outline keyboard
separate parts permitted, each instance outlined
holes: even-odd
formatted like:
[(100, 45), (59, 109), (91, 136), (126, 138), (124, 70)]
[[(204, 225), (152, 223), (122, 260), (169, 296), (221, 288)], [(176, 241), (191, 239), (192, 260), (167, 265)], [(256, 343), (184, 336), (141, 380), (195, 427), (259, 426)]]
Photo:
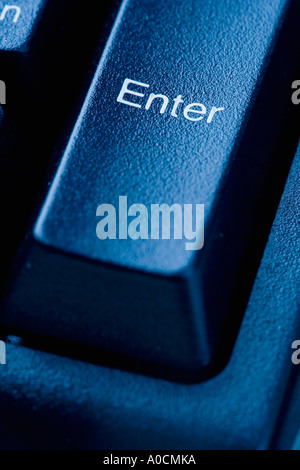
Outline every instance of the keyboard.
[(32, 449), (163, 450), (298, 450), (300, 421), (300, 198), (299, 187), (300, 161), (299, 123), (300, 97), (300, 3), (296, 0), (107, 0), (86, 5), (76, 0), (17, 0), (9, 4), (0, 0), (0, 92), (2, 241), (0, 324), (0, 450)]

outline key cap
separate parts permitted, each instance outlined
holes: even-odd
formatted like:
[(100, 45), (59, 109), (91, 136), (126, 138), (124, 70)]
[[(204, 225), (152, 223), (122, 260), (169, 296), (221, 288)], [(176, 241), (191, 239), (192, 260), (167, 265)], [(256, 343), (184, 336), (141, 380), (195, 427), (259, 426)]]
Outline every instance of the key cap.
[(19, 0), (13, 3), (8, 3), (5, 1), (0, 1), (0, 16), (1, 26), (0, 47), (1, 51), (13, 51), (15, 52), (20, 51), (22, 54), (22, 48), (25, 49), (29, 42), (38, 18), (40, 17), (42, 10), (46, 3), (45, 0), (33, 0), (30, 2)]
[[(45, 181), (46, 173), (54, 146), (68, 118), (73, 122), (70, 116), (73, 106), (78, 106), (79, 96), (83, 89), (83, 83), (90, 68), (96, 42), (102, 38), (103, 24), (112, 6), (112, 1), (103, 2), (97, 9), (97, 15), (90, 14), (95, 6), (92, 1), (87, 9), (80, 1), (34, 0), (16, 0), (16, 2), (0, 1), (0, 78), (6, 89), (5, 112), (13, 127), (18, 129), (14, 138), (6, 138), (6, 133), (11, 134), (10, 125), (6, 125), (1, 137), (6, 141), (4, 150), (2, 141), (0, 160), (1, 170), (0, 192), (1, 200), (5, 200), (5, 217), (2, 213), (5, 224), (10, 230), (1, 230), (0, 243), (6, 248), (2, 258), (0, 273), (5, 275), (4, 265), (8, 265), (23, 235), (39, 192)], [(21, 200), (23, 205), (18, 217), (14, 216), (16, 208), (20, 205)], [(0, 99), (2, 103), (2, 92)]]
[[(86, 70), (91, 61), (94, 48), (103, 27), (103, 23), (114, 2), (108, 0), (101, 5), (91, 2), (88, 8), (79, 1), (62, 0), (33, 0), (29, 2), (25, 0), (17, 0), (11, 3), (0, 1), (0, 61), (2, 78), (7, 82), (9, 97), (9, 109), (13, 110), (15, 117), (19, 117), (20, 123), (24, 125), (24, 118), (31, 118), (30, 126), (34, 124), (44, 131), (47, 125), (51, 125), (54, 138), (58, 123), (62, 123), (62, 118), (69, 109), (85, 75)], [(55, 103), (60, 112), (55, 114), (50, 103)], [(91, 14), (97, 5), (97, 14)]]
[[(60, 54), (64, 54), (64, 41), (61, 42), (61, 49), (57, 50), (56, 61), (53, 61), (54, 45), (60, 30), (63, 25), (61, 10), (56, 2), (51, 3), (56, 6), (57, 19), (54, 15), (49, 0), (33, 0), (29, 2), (24, 0), (18, 0), (14, 3), (0, 2), (0, 60), (2, 77), (6, 82), (9, 94), (8, 109), (13, 108), (15, 114), (20, 117), (21, 124), (25, 116), (30, 114), (31, 120), (35, 115), (37, 106), (41, 97), (41, 91), (47, 78), (47, 62), (57, 70)], [(51, 97), (51, 84), (48, 91)], [(60, 40), (63, 40), (63, 36), (60, 32)], [(63, 7), (68, 6), (64, 0)], [(54, 80), (52, 86), (57, 88)], [(47, 109), (44, 105), (44, 114)]]
[[(18, 272), (1, 321), (6, 325), (29, 332), (100, 348), (173, 369), (189, 372), (214, 370), (228, 355), (240, 321), (296, 143), (295, 108), (290, 99), (291, 78), (297, 69), (299, 35), (294, 19), (299, 11), (296, 2), (273, 0), (267, 4), (259, 1), (228, 2), (222, 6), (214, 1), (183, 1), (178, 15), (178, 4), (170, 0), (165, 2), (128, 0), (123, 3), (82, 110), (35, 228), (30, 246)], [(167, 212), (175, 203), (174, 215)]]
[(299, 219), (300, 215), (299, 194), (300, 150), (299, 146), (276, 216), (233, 352), (226, 369), (211, 380), (189, 386), (100, 366), (65, 356), (71, 354), (67, 343), (64, 348), (45, 352), (45, 343), (42, 338), (38, 344), (18, 341), (14, 338), (7, 340), (7, 365), (0, 368), (0, 412), (2, 425), (0, 429), (0, 449), (47, 449), (185, 449), (269, 449), (276, 426), (275, 449), (290, 449), (300, 447), (295, 438), (299, 425), (299, 383), (288, 380), (292, 373), (297, 374), (298, 366), (291, 362), (291, 345), (300, 332), (299, 299), (300, 268), (299, 263), (300, 248)]

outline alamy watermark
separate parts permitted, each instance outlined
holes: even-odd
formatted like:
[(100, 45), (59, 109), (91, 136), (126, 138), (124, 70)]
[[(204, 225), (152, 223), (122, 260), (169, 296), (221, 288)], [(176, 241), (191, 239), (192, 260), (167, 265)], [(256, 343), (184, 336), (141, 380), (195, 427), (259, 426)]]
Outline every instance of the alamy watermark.
[(292, 355), (291, 358), (293, 364), (295, 365), (299, 365), (300, 363), (300, 340), (296, 340), (292, 343), (291, 348), (295, 350)]
[(5, 342), (0, 340), (0, 366), (2, 363), (2, 365), (6, 364), (6, 347)]
[(292, 94), (291, 99), (293, 104), (295, 105), (299, 105), (300, 103), (300, 80), (294, 80), (291, 87), (294, 91), (295, 90)]
[(6, 103), (6, 85), (4, 81), (2, 80), (0, 80), (0, 105), (5, 105)]
[(128, 203), (127, 196), (120, 196), (118, 208), (111, 204), (102, 204), (97, 207), (96, 216), (101, 218), (96, 227), (96, 234), (99, 239), (122, 240), (130, 238), (132, 240), (171, 240), (169, 239), (179, 240), (186, 239), (185, 250), (200, 250), (204, 245), (204, 204), (175, 204), (169, 205), (165, 203), (159, 204), (151, 204), (149, 209), (143, 204), (133, 204), (128, 207)]

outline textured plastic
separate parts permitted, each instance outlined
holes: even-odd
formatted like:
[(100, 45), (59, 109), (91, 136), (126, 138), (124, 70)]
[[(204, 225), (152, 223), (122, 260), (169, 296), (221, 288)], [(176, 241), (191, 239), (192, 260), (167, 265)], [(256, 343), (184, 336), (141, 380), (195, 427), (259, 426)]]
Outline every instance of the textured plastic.
[(30, 40), (36, 28), (43, 9), (47, 3), (47, 0), (32, 0), (29, 2), (25, 0), (19, 0), (17, 2), (9, 4), (5, 1), (0, 1), (0, 51), (9, 51), (17, 53), (24, 53), (28, 52)]

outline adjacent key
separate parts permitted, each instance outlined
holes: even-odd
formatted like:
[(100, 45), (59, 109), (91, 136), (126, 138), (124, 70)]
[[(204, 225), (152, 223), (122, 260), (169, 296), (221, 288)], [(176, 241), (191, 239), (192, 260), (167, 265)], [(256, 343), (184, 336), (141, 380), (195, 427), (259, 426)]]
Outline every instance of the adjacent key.
[[(108, 0), (99, 6), (99, 2), (91, 2), (88, 8), (79, 1), (61, 0), (18, 0), (14, 2), (0, 1), (0, 100), (6, 116), (5, 123), (1, 128), (0, 169), (0, 193), (1, 201), (6, 201), (2, 210), (2, 226), (7, 228), (1, 230), (0, 241), (3, 250), (0, 275), (5, 274), (5, 269), (24, 235), (26, 226), (44, 181), (54, 147), (82, 92), (83, 83), (91, 66), (95, 46), (102, 34), (104, 22), (113, 2)], [(97, 6), (97, 16), (91, 13)], [(19, 213), (16, 218), (16, 209)]]
[[(60, 7), (57, 1), (52, 2), (48, 0), (17, 0), (9, 4), (5, 1), (0, 1), (0, 55), (1, 77), (6, 82), (8, 91), (8, 109), (13, 108), (15, 114), (20, 117), (21, 123), (27, 113), (33, 118), (37, 110), (37, 106), (41, 97), (41, 90), (47, 88), (48, 81), (47, 72), (51, 71), (51, 66), (58, 72), (61, 56), (67, 54), (65, 47), (66, 37), (60, 32), (64, 29), (67, 15), (66, 7), (73, 19), (73, 14), (66, 1), (61, 2)], [(57, 88), (57, 83), (53, 80), (48, 89), (48, 96), (51, 97), (53, 88)], [(56, 48), (59, 39), (61, 44), (60, 49)], [(44, 104), (44, 115), (47, 107)]]
[(0, 45), (1, 51), (10, 51), (23, 53), (25, 55), (25, 51), (31, 39), (39, 18), (40, 18), (43, 8), (46, 5), (47, 1), (43, 0), (31, 0), (30, 2), (22, 0), (16, 0), (16, 2), (12, 2), (0, 1), (0, 22), (1, 27), (0, 38)]
[(228, 1), (224, 4), (211, 0), (174, 2), (128, 0), (123, 3), (83, 107), (40, 215), (3, 310), (2, 322), (10, 328), (108, 350), (175, 370), (186, 371), (212, 370), (228, 357), (247, 299), (296, 143), (295, 107), (291, 101), (291, 83), (297, 73), (299, 49), (299, 34), (295, 19), (299, 13), (297, 2), (282, 0), (258, 1)]
[[(113, 4), (113, 0), (108, 0), (99, 7), (99, 2), (91, 1), (88, 7), (78, 0), (74, 1), (66, 0), (17, 0), (13, 2), (0, 1), (0, 58), (1, 78), (7, 82), (9, 109), (13, 110), (15, 116), (19, 117), (21, 123), (25, 117), (44, 131), (47, 126), (51, 125), (54, 138), (58, 122), (61, 126), (61, 119), (69, 109), (78, 87), (85, 76), (86, 70), (92, 59), (93, 49), (101, 31), (104, 23)], [(55, 116), (52, 106), (53, 103), (58, 111)]]

